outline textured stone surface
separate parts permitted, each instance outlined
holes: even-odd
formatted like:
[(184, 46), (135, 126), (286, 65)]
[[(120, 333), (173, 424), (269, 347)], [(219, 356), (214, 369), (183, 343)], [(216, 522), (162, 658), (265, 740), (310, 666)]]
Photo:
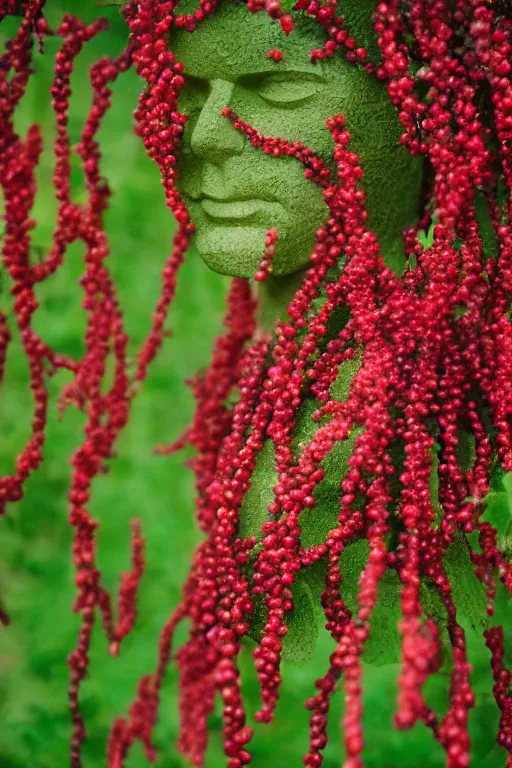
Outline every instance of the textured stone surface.
[[(334, 147), (324, 120), (341, 112), (353, 137), (351, 147), (360, 156), (365, 176), (363, 184), (368, 196), (369, 224), (380, 237), (386, 260), (399, 271), (401, 264), (401, 230), (414, 221), (417, 212), (420, 164), (399, 146), (400, 124), (383, 86), (344, 59), (343, 54), (314, 64), (310, 60), (311, 49), (322, 46), (327, 38), (316, 23), (304, 17), (288, 37), (265, 13), (249, 14), (244, 6), (225, 3), (192, 33), (181, 31), (173, 33), (170, 43), (178, 59), (184, 63), (187, 80), (178, 106), (190, 116), (179, 156), (180, 186), (197, 227), (196, 246), (209, 267), (223, 274), (252, 277), (262, 257), (265, 232), (274, 225), (280, 233), (274, 268), (276, 274), (289, 274), (306, 265), (314, 243), (314, 232), (328, 216), (321, 189), (303, 177), (303, 167), (292, 157), (273, 158), (258, 150), (223, 117), (220, 110), (228, 106), (261, 133), (303, 143), (329, 161)], [(355, 29), (360, 29), (364, 41), (370, 39), (369, 10), (350, 2)], [(268, 58), (268, 51), (277, 48), (285, 54), (279, 64)], [(179, 6), (184, 14), (189, 7), (184, 3)]]
[[(263, 288), (267, 309), (266, 327), (272, 328), (278, 311), (282, 312), (298, 283), (293, 274), (307, 265), (316, 230), (329, 215), (320, 189), (303, 176), (303, 168), (295, 159), (270, 157), (254, 147), (220, 112), (228, 106), (261, 133), (303, 143), (329, 162), (334, 145), (324, 120), (341, 111), (352, 136), (351, 149), (359, 154), (365, 175), (363, 184), (368, 199), (369, 225), (379, 237), (385, 262), (399, 274), (403, 265), (402, 230), (417, 219), (421, 165), (399, 145), (400, 125), (383, 86), (344, 59), (342, 53), (329, 60), (311, 64), (310, 51), (324, 44), (325, 36), (315, 23), (303, 17), (289, 37), (264, 13), (248, 14), (245, 7), (225, 3), (192, 34), (178, 31), (171, 37), (171, 46), (184, 65), (187, 81), (180, 99), (180, 109), (190, 115), (179, 156), (179, 184), (197, 228), (196, 246), (203, 259), (214, 270), (227, 275), (252, 277), (262, 257), (265, 232), (273, 226), (280, 232), (273, 278)], [(313, 654), (321, 621), (320, 596), (325, 581), (325, 563), (320, 562), (299, 575), (293, 587), (295, 606), (288, 619), (289, 631), (283, 642), (283, 657), (302, 663)], [(307, 547), (324, 541), (329, 530), (336, 526), (340, 497), (339, 486), (359, 432), (355, 431), (347, 441), (337, 444), (322, 464), (326, 473), (315, 494), (316, 506), (301, 514), (302, 544)], [(396, 573), (387, 572), (379, 587), (379, 602), (372, 618), (372, 632), (365, 651), (365, 660), (375, 664), (393, 663), (399, 659), (400, 584)], [(277, 481), (273, 444), (269, 439), (264, 445), (240, 512), (240, 535), (261, 537), (261, 525), (270, 518), (267, 507), (274, 500), (273, 487)], [(445, 563), (461, 607), (472, 622), (486, 611), (462, 540), (452, 547)], [(360, 577), (368, 557), (368, 543), (363, 539), (348, 546), (341, 559), (343, 577), (342, 594), (349, 608), (356, 611)], [(373, 2), (344, 3), (347, 25), (375, 61), (378, 56), (370, 20)], [(300, 409), (294, 436), (295, 448), (312, 440), (317, 426), (311, 417), (320, 403), (307, 397)], [(330, 394), (343, 401), (361, 361), (359, 357), (341, 367)], [(425, 608), (445, 628), (444, 608), (434, 589), (426, 581), (421, 585)], [(263, 601), (257, 601), (250, 634), (258, 641), (267, 617)], [(283, 51), (283, 60), (277, 64), (266, 56), (272, 48)], [(196, 6), (181, 3), (183, 14)], [(442, 629), (442, 644), (450, 642)]]

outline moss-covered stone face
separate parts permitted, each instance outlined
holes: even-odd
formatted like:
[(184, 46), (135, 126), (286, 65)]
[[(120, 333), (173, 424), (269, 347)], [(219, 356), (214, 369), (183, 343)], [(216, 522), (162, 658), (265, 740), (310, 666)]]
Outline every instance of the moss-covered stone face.
[[(225, 3), (192, 33), (174, 32), (169, 43), (184, 66), (187, 83), (180, 98), (179, 109), (190, 116), (178, 157), (179, 185), (197, 229), (196, 246), (203, 259), (213, 270), (227, 275), (251, 277), (263, 256), (265, 232), (275, 226), (280, 234), (273, 274), (288, 275), (306, 266), (313, 246), (315, 231), (329, 215), (320, 188), (304, 178), (302, 165), (292, 157), (273, 158), (256, 149), (220, 112), (227, 105), (261, 133), (303, 143), (330, 161), (333, 150), (332, 138), (324, 122), (328, 117), (342, 112), (353, 138), (351, 149), (359, 154), (365, 175), (370, 227), (380, 236), (384, 258), (399, 273), (403, 263), (401, 232), (416, 219), (421, 166), (399, 145), (400, 125), (383, 86), (339, 55), (315, 64), (310, 61), (311, 50), (324, 44), (325, 35), (315, 22), (302, 18), (288, 38), (278, 24), (263, 13), (251, 14), (244, 5)], [(280, 64), (270, 60), (267, 53), (277, 47), (285, 54)]]

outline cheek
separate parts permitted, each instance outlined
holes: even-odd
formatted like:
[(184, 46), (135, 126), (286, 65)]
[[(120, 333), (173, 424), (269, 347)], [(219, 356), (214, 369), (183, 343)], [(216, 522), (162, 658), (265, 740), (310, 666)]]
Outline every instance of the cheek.
[[(196, 158), (188, 149), (185, 137), (178, 159), (178, 190), (193, 196), (214, 186), (219, 194), (230, 198), (259, 197), (280, 203), (283, 209), (278, 221), (269, 219), (267, 227), (276, 226), (280, 235), (274, 265), (274, 274), (279, 275), (290, 274), (306, 266), (315, 243), (315, 232), (328, 218), (328, 210), (320, 187), (304, 177), (304, 168), (299, 161), (288, 157), (274, 158), (251, 146), (248, 141), (242, 154), (229, 157), (219, 166), (213, 166), (203, 159)], [(291, 141), (298, 141), (329, 158), (333, 148), (332, 138), (323, 120), (323, 115), (329, 116), (329, 106), (325, 107), (321, 115), (307, 103), (296, 109), (277, 109), (259, 100), (239, 98), (233, 108), (262, 134), (269, 136), (280, 136)], [(200, 253), (211, 268), (225, 274), (236, 274), (247, 277), (253, 275), (263, 257), (264, 230), (258, 234), (237, 229), (232, 231), (216, 229), (197, 204), (191, 203), (190, 212), (197, 229), (196, 244)]]
[(274, 263), (274, 274), (279, 275), (284, 275), (292, 273), (308, 265), (311, 253), (314, 247), (316, 230), (326, 222), (329, 213), (328, 208), (324, 200), (321, 188), (303, 176), (302, 168), (298, 168), (298, 173), (290, 173), (288, 178), (281, 177), (278, 183), (281, 199), (287, 198), (286, 204), (290, 219), (290, 225), (287, 229), (285, 236), (280, 239), (278, 246)]
[(257, 129), (260, 133), (268, 137), (279, 137), (292, 142), (299, 142), (319, 154), (326, 160), (332, 157), (334, 146), (332, 137), (325, 123), (327, 119), (340, 111), (340, 100), (324, 93), (319, 94), (299, 104), (285, 108), (265, 101), (256, 94), (246, 91), (235, 93), (231, 106), (241, 118)]
[(311, 254), (315, 245), (315, 232), (326, 221), (328, 213), (327, 205), (317, 205), (318, 201), (314, 199), (315, 206), (298, 211), (291, 230), (279, 243), (274, 262), (274, 275), (279, 276), (293, 273), (309, 264)]

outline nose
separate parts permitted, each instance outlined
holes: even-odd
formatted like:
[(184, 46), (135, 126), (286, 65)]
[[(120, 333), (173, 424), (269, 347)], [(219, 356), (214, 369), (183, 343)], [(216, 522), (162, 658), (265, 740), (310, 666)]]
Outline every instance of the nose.
[(217, 79), (210, 82), (211, 89), (207, 99), (200, 112), (192, 133), (190, 144), (193, 153), (199, 158), (207, 159), (211, 163), (219, 163), (234, 155), (240, 154), (244, 148), (245, 139), (243, 135), (233, 127), (230, 121), (222, 115), (222, 110), (229, 105), (235, 86), (232, 82)]

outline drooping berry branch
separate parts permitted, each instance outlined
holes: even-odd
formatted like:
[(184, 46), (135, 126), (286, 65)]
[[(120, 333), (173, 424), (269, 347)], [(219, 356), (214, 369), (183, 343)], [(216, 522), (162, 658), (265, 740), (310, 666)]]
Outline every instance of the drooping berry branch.
[[(512, 328), (512, 165), (512, 14), (505, 4), (470, 0), (394, 0), (378, 3), (372, 18), (381, 58), (375, 65), (350, 32), (336, 4), (299, 0), (291, 11), (315, 19), (326, 32), (325, 46), (311, 51), (312, 61), (342, 55), (384, 84), (403, 128), (401, 143), (413, 155), (423, 155), (429, 171), (419, 223), (404, 233), (408, 267), (399, 277), (386, 265), (386, 255), (369, 226), (364, 164), (351, 149), (352, 137), (341, 114), (326, 121), (335, 147), (330, 163), (299, 142), (264, 134), (226, 106), (222, 115), (260, 152), (301, 162), (306, 180), (320, 188), (328, 211), (300, 286), (270, 335), (256, 326), (256, 302), (248, 281), (236, 279), (229, 294), (225, 333), (216, 344), (209, 372), (191, 382), (198, 405), (192, 426), (170, 451), (190, 443), (196, 450), (197, 519), (206, 537), (194, 557), (181, 601), (161, 633), (157, 671), (143, 678), (127, 719), (117, 718), (109, 740), (108, 765), (121, 768), (136, 738), (153, 760), (152, 731), (157, 718), (159, 696), (176, 626), (187, 617), (191, 626), (188, 641), (175, 653), (180, 671), (181, 752), (195, 765), (203, 765), (208, 721), (218, 695), (222, 701), (224, 748), (229, 768), (250, 764), (253, 729), (247, 722), (238, 661), (245, 637), (254, 636), (257, 607), (265, 616), (254, 658), (263, 700), (256, 722), (271, 722), (280, 693), (282, 656), (296, 599), (294, 587), (318, 563), (324, 565), (321, 605), (335, 648), (307, 706), (310, 711), (310, 745), (303, 763), (314, 768), (322, 765), (331, 696), (342, 683), (347, 704), (343, 724), (346, 768), (363, 766), (362, 663), (383, 579), (391, 572), (400, 584), (401, 667), (395, 727), (405, 731), (421, 720), (445, 750), (448, 768), (466, 768), (470, 763), (469, 713), (474, 704), (465, 632), (452, 578), (461, 547), (487, 598), (489, 626), (483, 634), (491, 655), (495, 698), (501, 713), (498, 740), (512, 760), (510, 674), (504, 666), (504, 630), (491, 619), (498, 580), (512, 589), (512, 565), (500, 547), (500, 534), (484, 516), (495, 466), (512, 472)], [(27, 83), (33, 34), (48, 35), (40, 0), (26, 2), (19, 32), (3, 59), (1, 180), (6, 200), (5, 265), (12, 277), (16, 316), (29, 364), (35, 404), (32, 438), (12, 475), (2, 479), (3, 502), (20, 499), (24, 481), (42, 459), (47, 401), (44, 364), (68, 368), (76, 375), (63, 400), (87, 410), (85, 440), (74, 456), (70, 500), (79, 593), (75, 607), (83, 616), (78, 648), (72, 657), (73, 766), (79, 766), (84, 727), (79, 711), (78, 688), (87, 668), (89, 640), (96, 607), (100, 609), (113, 653), (133, 624), (135, 591), (143, 568), (140, 531), (134, 527), (134, 570), (122, 580), (119, 619), (114, 629), (109, 599), (95, 564), (94, 521), (86, 510), (91, 485), (127, 421), (133, 392), (126, 368), (126, 336), (112, 278), (104, 262), (109, 253), (102, 220), (109, 192), (98, 171), (97, 128), (109, 101), (108, 83), (132, 63), (145, 84), (135, 117), (146, 150), (159, 166), (168, 205), (179, 225), (150, 334), (138, 358), (137, 381), (141, 381), (162, 340), (164, 322), (193, 226), (177, 187), (177, 154), (187, 120), (177, 105), (187, 77), (168, 44), (172, 28), (192, 31), (214, 14), (217, 2), (202, 0), (193, 14), (181, 15), (178, 1), (131, 0), (123, 11), (131, 34), (128, 49), (117, 61), (101, 61), (91, 72), (95, 100), (79, 146), (90, 200), (81, 208), (69, 200), (68, 84), (72, 63), (82, 44), (102, 27), (66, 18), (58, 33), (64, 38), (52, 93), (58, 126), (55, 183), (60, 209), (53, 249), (40, 266), (29, 264), (30, 210), (35, 192), (33, 173), (42, 143), (35, 128), (24, 142), (14, 134), (11, 117)], [(58, 269), (68, 244), (78, 238), (85, 242), (86, 354), (81, 361), (65, 360), (49, 349), (30, 327), (37, 307), (33, 287)], [(244, 504), (259, 463), (269, 446), (277, 479), (265, 521), (245, 534)], [(305, 536), (311, 521), (325, 513), (319, 501), (322, 484), (333, 481), (339, 492), (339, 512), (327, 534), (311, 542)], [(349, 606), (344, 589), (344, 557), (359, 540), (367, 543), (368, 554), (360, 573), (356, 606)], [(443, 717), (428, 705), (423, 688), (444, 661), (450, 668), (449, 707)], [(266, 12), (289, 36), (295, 19), (277, 3), (249, 1), (248, 12)], [(279, 249), (279, 232), (271, 231), (257, 278), (262, 283)], [(107, 396), (100, 390), (110, 352), (116, 359), (114, 382)], [(340, 443), (349, 447), (346, 467), (329, 464), (329, 457)], [(345, 397), (335, 395), (344, 364), (353, 363)], [(0, 363), (4, 363), (10, 332), (0, 316)], [(304, 404), (315, 400), (313, 435), (305, 429)], [(442, 604), (443, 621), (430, 612), (425, 590)], [(494, 253), (484, 248), (483, 223), (492, 233)], [(424, 247), (421, 232), (431, 226), (432, 243)], [(333, 321), (342, 310), (346, 321), (333, 332)]]
[[(30, 263), (30, 232), (35, 222), (29, 217), (35, 194), (34, 172), (43, 146), (38, 126), (31, 128), (25, 141), (15, 134), (12, 119), (30, 77), (32, 38), (35, 33), (42, 47), (46, 35), (52, 34), (43, 15), (44, 0), (32, 0), (24, 5), (24, 16), (17, 35), (1, 58), (2, 98), (0, 179), (5, 197), (5, 233), (3, 245), (3, 263), (12, 280), (13, 307), (29, 367), (35, 405), (31, 438), (16, 462), (16, 472), (0, 478), (0, 501), (2, 513), (6, 503), (21, 499), (25, 481), (43, 460), (47, 405), (46, 379), (62, 367), (71, 371), (75, 377), (62, 393), (60, 407), (75, 405), (87, 414), (83, 442), (72, 458), (69, 520), (74, 529), (73, 553), (78, 593), (73, 609), (83, 616), (76, 650), (68, 657), (71, 671), (70, 706), (74, 726), (71, 751), (72, 764), (80, 765), (80, 747), (86, 733), (79, 707), (79, 688), (87, 669), (91, 631), (99, 608), (112, 655), (117, 655), (121, 641), (134, 628), (136, 591), (144, 569), (143, 540), (138, 522), (132, 524), (132, 570), (121, 577), (118, 619), (113, 619), (110, 596), (101, 583), (100, 573), (95, 564), (97, 524), (87, 510), (92, 483), (112, 454), (116, 438), (128, 421), (134, 389), (127, 371), (126, 347), (128, 340), (112, 277), (106, 264), (109, 248), (102, 219), (111, 193), (99, 169), (100, 153), (96, 136), (112, 95), (108, 85), (131, 66), (130, 49), (114, 60), (104, 58), (91, 68), (93, 102), (76, 152), (82, 158), (88, 198), (82, 207), (70, 201), (71, 150), (68, 129), (70, 81), (74, 60), (86, 42), (106, 28), (103, 20), (87, 26), (68, 14), (56, 32), (62, 39), (51, 92), (56, 123), (54, 186), (59, 206), (52, 247), (40, 263)], [(80, 281), (85, 293), (82, 306), (87, 315), (86, 350), (82, 360), (71, 360), (53, 351), (35, 331), (30, 323), (38, 307), (35, 291), (37, 284), (47, 280), (63, 265), (68, 246), (79, 239), (85, 244), (84, 275)], [(177, 273), (192, 229), (183, 218), (174, 240), (174, 250), (163, 273), (163, 289), (148, 337), (140, 352), (136, 381), (141, 381), (162, 340), (162, 328), (174, 291)], [(1, 359), (3, 376), (10, 336), (4, 313), (1, 317), (2, 336)], [(114, 357), (114, 376), (108, 392), (103, 391), (107, 375), (107, 361)], [(9, 5), (2, 15), (16, 10)]]

